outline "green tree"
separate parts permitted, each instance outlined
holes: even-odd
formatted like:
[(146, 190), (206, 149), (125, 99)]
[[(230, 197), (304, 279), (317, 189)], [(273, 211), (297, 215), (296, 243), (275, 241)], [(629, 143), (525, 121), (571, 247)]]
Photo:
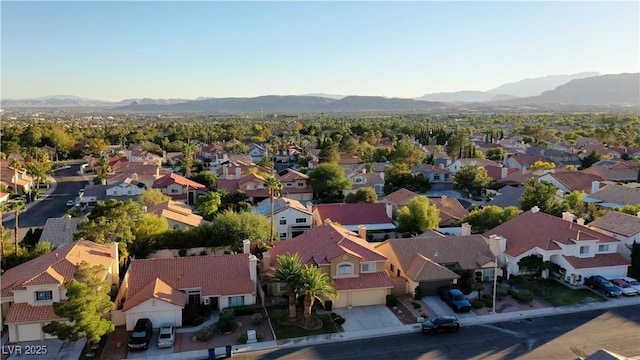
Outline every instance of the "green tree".
[(348, 194), (345, 198), (345, 203), (377, 203), (378, 199), (377, 193), (373, 187), (364, 187), (359, 189), (354, 193)]
[(398, 141), (391, 154), (390, 160), (394, 165), (399, 163), (405, 164), (410, 168), (417, 166), (422, 163), (426, 156), (426, 153), (421, 149), (409, 141), (408, 140)]
[(304, 297), (303, 304), (304, 308), (303, 313), (305, 321), (310, 321), (311, 319), (312, 308), (315, 300), (323, 301), (327, 299), (333, 299), (337, 297), (337, 292), (329, 275), (317, 267), (308, 265), (305, 265), (301, 272), (298, 290), (298, 295)]
[(492, 179), (488, 175), (486, 168), (476, 165), (471, 165), (469, 166), (464, 166), (455, 173), (452, 177), (455, 187), (469, 194), (480, 195), (482, 190), (491, 183)]
[(552, 162), (538, 161), (536, 161), (530, 166), (529, 170), (533, 171), (540, 170), (553, 169), (557, 166)]
[(628, 204), (623, 207), (625, 208), (620, 209), (620, 212), (631, 215), (637, 215), (640, 210), (640, 204)]
[(538, 254), (532, 254), (525, 257), (518, 261), (518, 266), (521, 271), (530, 273), (537, 274), (543, 269), (544, 263), (542, 255)]
[(636, 279), (640, 279), (640, 242), (634, 241), (631, 247), (631, 264), (628, 270), (628, 276)]
[(602, 160), (602, 155), (594, 150), (590, 153), (590, 154), (586, 156), (581, 160), (581, 164), (583, 169), (591, 167), (593, 164), (601, 160)]
[(184, 145), (182, 151), (184, 155), (182, 162), (184, 170), (184, 176), (188, 178), (192, 176), (191, 172), (195, 161), (195, 155), (199, 148), (193, 143), (189, 142)]
[(18, 174), (18, 170), (21, 165), (21, 164), (18, 160), (14, 158), (13, 160), (12, 158), (9, 164), (9, 167), (13, 169), (13, 173), (14, 173), (12, 178), (13, 188), (14, 193), (18, 194), (20, 193), (17, 187)]
[(146, 257), (152, 250), (157, 248), (156, 243), (157, 239), (163, 234), (171, 231), (169, 224), (166, 218), (149, 213), (145, 213), (140, 216), (133, 229), (134, 240), (129, 243), (129, 251), (138, 257)]
[(95, 157), (99, 157), (106, 153), (108, 150), (108, 145), (104, 138), (100, 138), (96, 137), (94, 138), (90, 138), (87, 142), (86, 146), (87, 144), (89, 154)]
[(3, 220), (4, 213), (11, 211), (8, 202), (0, 202), (0, 248), (1, 254), (0, 254), (3, 266), (6, 258), (5, 247), (5, 238), (10, 237), (10, 235), (6, 232), (4, 227)]
[(196, 208), (200, 213), (205, 220), (211, 221), (220, 208), (222, 202), (221, 198), (221, 194), (217, 192), (209, 192), (206, 196), (199, 196), (196, 200)]
[(274, 198), (280, 196), (280, 192), (282, 188), (282, 185), (278, 179), (273, 175), (269, 175), (265, 180), (264, 186), (268, 190), (269, 194), (270, 206), (270, 235), (269, 240), (271, 244), (273, 243), (274, 233)]
[(266, 240), (269, 236), (269, 223), (267, 218), (257, 213), (251, 212), (240, 212), (238, 213), (228, 210), (216, 215), (210, 227), (213, 239), (220, 239), (224, 238), (232, 247), (240, 248), (243, 240), (248, 239), (252, 241)]
[(476, 233), (482, 233), (494, 228), (501, 224), (518, 216), (521, 212), (517, 207), (511, 206), (503, 209), (503, 208), (496, 206), (486, 206), (481, 209), (473, 210), (459, 221), (462, 223), (466, 222), (470, 224)]
[(137, 200), (140, 205), (148, 207), (152, 207), (163, 203), (171, 200), (171, 197), (165, 194), (159, 189), (145, 189), (139, 196), (138, 194)]
[(543, 212), (551, 215), (558, 216), (564, 211), (566, 210), (566, 204), (556, 199), (557, 187), (551, 183), (547, 181), (538, 182), (535, 178), (531, 178), (525, 183), (524, 188), (525, 188), (519, 200), (521, 210), (527, 211), (536, 206)]
[(62, 340), (70, 340), (75, 341), (81, 338), (87, 338), (87, 350), (91, 352), (91, 344), (97, 344), (103, 335), (110, 333), (115, 330), (115, 325), (106, 317), (114, 306), (109, 295), (111, 288), (109, 282), (105, 280), (106, 269), (102, 265), (92, 266), (83, 261), (76, 266), (74, 277), (66, 286), (66, 295), (68, 299), (66, 302), (53, 302), (54, 313), (69, 321), (54, 321), (43, 326), (43, 331), (57, 337)]
[(210, 190), (214, 189), (218, 179), (216, 174), (215, 174), (211, 172), (205, 171), (191, 176), (189, 179), (200, 184), (204, 185)]
[(296, 318), (296, 297), (298, 289), (301, 283), (301, 277), (303, 266), (298, 253), (290, 254), (288, 253), (283, 255), (279, 255), (277, 259), (279, 266), (275, 271), (270, 280), (272, 282), (279, 283), (283, 283), (287, 285), (288, 308), (289, 312), (289, 318)]
[(584, 192), (580, 191), (573, 191), (572, 193), (564, 195), (564, 200), (565, 200), (568, 207), (573, 210), (573, 211), (576, 215), (581, 216), (582, 212), (577, 210), (584, 208), (583, 196), (584, 198)]
[(488, 149), (485, 155), (487, 159), (495, 161), (500, 161), (504, 159), (504, 155), (508, 154), (507, 153), (505, 149), (501, 147), (496, 148)]
[(352, 184), (345, 176), (344, 170), (336, 163), (321, 163), (311, 173), (309, 176), (309, 182), (313, 189), (315, 198), (320, 202), (331, 202), (342, 201), (343, 196), (342, 194), (343, 190), (351, 188)]
[(24, 202), (20, 200), (9, 201), (9, 209), (14, 212), (14, 234), (15, 252), (16, 256), (20, 255), (19, 248), (20, 250), (19, 243), (19, 216), (20, 212), (24, 210), (26, 206)]
[(432, 204), (426, 196), (418, 196), (411, 199), (407, 205), (399, 209), (397, 218), (398, 224), (398, 230), (401, 232), (408, 232), (417, 234), (436, 228), (440, 221), (440, 212), (436, 205)]
[(320, 163), (339, 163), (340, 159), (340, 155), (338, 147), (335, 143), (331, 142), (323, 148), (321, 150), (318, 155)]

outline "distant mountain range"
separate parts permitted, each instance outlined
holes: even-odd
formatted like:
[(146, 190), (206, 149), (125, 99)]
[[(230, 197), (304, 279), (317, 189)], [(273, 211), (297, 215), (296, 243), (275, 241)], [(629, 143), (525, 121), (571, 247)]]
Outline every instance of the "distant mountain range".
[[(110, 102), (83, 98), (75, 96), (51, 96), (33, 99), (3, 99), (0, 104), (3, 109), (22, 108), (100, 108), (111, 111), (136, 112), (205, 112), (212, 113), (255, 112), (350, 112), (373, 111), (428, 111), (434, 109), (455, 109), (461, 106), (465, 108), (475, 107), (479, 109), (530, 106), (540, 105), (546, 108), (550, 106), (605, 106), (609, 105), (640, 106), (640, 73), (633, 73), (602, 75), (595, 73), (582, 73), (571, 75), (561, 75), (530, 79), (503, 85), (487, 91), (464, 91), (449, 93), (428, 94), (415, 99), (378, 97), (374, 96), (348, 96), (321, 94), (314, 94), (295, 96), (276, 96), (272, 95), (249, 98), (199, 98), (195, 100), (181, 99), (127, 99), (117, 102)], [(536, 94), (522, 97), (526, 94)]]

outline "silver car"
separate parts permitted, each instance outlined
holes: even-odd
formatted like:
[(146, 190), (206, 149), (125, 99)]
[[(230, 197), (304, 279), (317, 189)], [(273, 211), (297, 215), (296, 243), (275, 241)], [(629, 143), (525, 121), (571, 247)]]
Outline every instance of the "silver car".
[(165, 348), (172, 347), (174, 343), (175, 339), (175, 326), (170, 324), (163, 324), (160, 328), (158, 338), (158, 345), (157, 343), (158, 348)]

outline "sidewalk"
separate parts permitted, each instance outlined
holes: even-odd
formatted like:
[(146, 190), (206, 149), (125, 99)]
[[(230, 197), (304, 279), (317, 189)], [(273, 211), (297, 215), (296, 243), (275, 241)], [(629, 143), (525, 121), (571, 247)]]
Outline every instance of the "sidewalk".
[[(253, 344), (232, 346), (232, 353), (240, 353), (265, 350), (277, 348), (310, 346), (341, 341), (355, 340), (416, 332), (420, 331), (420, 324), (411, 324), (398, 326), (329, 334), (291, 339), (261, 342)], [(484, 315), (480, 316), (472, 316), (460, 320), (461, 326), (469, 326), (537, 317), (573, 313), (594, 310), (628, 306), (640, 304), (640, 296), (631, 296), (614, 299), (609, 299), (603, 302), (595, 302), (559, 307), (550, 307), (538, 309)], [(207, 359), (209, 355), (208, 349), (168, 354), (160, 357), (156, 356), (148, 359), (161, 360)], [(225, 354), (226, 347), (215, 347), (216, 356)]]

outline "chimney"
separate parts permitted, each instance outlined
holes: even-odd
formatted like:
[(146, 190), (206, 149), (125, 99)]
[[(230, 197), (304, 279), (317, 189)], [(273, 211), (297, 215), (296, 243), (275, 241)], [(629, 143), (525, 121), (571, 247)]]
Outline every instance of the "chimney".
[(271, 257), (268, 251), (266, 251), (262, 253), (262, 263), (263, 271), (265, 271), (270, 268), (270, 259)]
[(563, 212), (562, 215), (562, 219), (566, 221), (573, 222), (574, 220), (574, 215), (569, 212)]
[(137, 173), (133, 173), (131, 179), (132, 177), (132, 180), (137, 182), (138, 180), (139, 182), (139, 178)]
[(308, 201), (307, 203), (306, 201), (306, 208), (309, 213), (312, 213), (313, 211), (313, 206), (312, 202)]
[(243, 253), (246, 254), (250, 254), (250, 249), (251, 245), (250, 240), (246, 239), (242, 241), (243, 245)]
[(359, 227), (358, 225), (358, 236), (362, 239), (366, 240), (366, 232), (367, 234), (366, 227), (364, 225), (360, 225)]
[(441, 202), (442, 206), (447, 206), (447, 197), (446, 195), (442, 195), (441, 198)]
[(148, 207), (143, 205), (141, 208), (143, 213), (147, 213), (148, 209)]
[(241, 176), (241, 169), (240, 167), (236, 167), (235, 170), (235, 179), (239, 179)]
[(593, 194), (599, 191), (600, 186), (600, 182), (598, 181), (592, 181), (591, 186), (591, 194)]
[(533, 206), (535, 207), (532, 207), (530, 211), (533, 213), (538, 213), (540, 209), (539, 208), (538, 206)]
[(387, 215), (389, 219), (393, 219), (393, 206), (391, 203), (387, 202), (385, 202), (385, 206), (386, 214)]
[(67, 214), (65, 215), (65, 219), (63, 231), (66, 231), (70, 229), (70, 225), (71, 215)]
[(498, 235), (493, 234), (489, 236), (489, 244), (490, 250), (494, 256), (498, 256), (501, 252), (500, 253), (499, 239)]
[(107, 180), (106, 179), (102, 179), (101, 184), (103, 185), (107, 185)]
[(324, 225), (328, 225), (332, 223), (330, 222), (332, 222), (330, 218), (325, 218), (324, 223)]
[(119, 253), (118, 242), (112, 242), (109, 244), (111, 256), (112, 260), (110, 267), (111, 279), (112, 284), (119, 285)]
[(508, 168), (504, 167), (502, 167), (501, 170), (501, 179), (503, 179), (507, 177), (508, 173)]
[(526, 174), (526, 170), (527, 170), (525, 166), (523, 166), (522, 165), (521, 170), (522, 175), (525, 175)]
[(638, 211), (636, 215), (638, 215), (636, 216), (640, 218), (640, 211)]
[(462, 236), (466, 236), (471, 235), (471, 225), (467, 222), (466, 222), (461, 225), (461, 234)]
[(584, 225), (585, 221), (586, 220), (582, 218), (578, 218), (576, 221), (578, 225)]
[(249, 269), (250, 279), (254, 282), (254, 286), (256, 284), (257, 280), (257, 257), (254, 255), (250, 255), (249, 258)]

